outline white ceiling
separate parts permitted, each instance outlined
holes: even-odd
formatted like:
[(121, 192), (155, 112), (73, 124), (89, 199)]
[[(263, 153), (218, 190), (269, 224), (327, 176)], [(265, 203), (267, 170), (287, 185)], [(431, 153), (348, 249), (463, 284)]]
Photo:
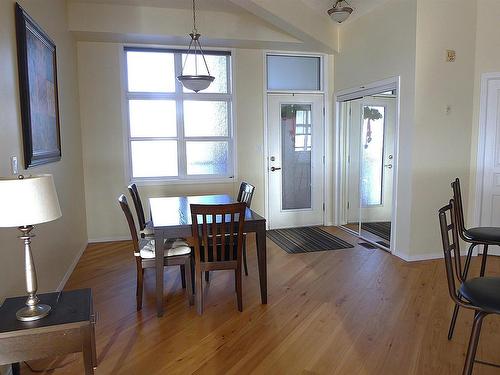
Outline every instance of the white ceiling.
[[(66, 0), (69, 2), (83, 2), (108, 4), (131, 5), (138, 5), (156, 7), (173, 8), (182, 9), (191, 8), (192, 4), (191, 0)], [(245, 12), (242, 8), (234, 4), (229, 0), (198, 0), (196, 3), (197, 8), (204, 10), (224, 11), (232, 13)], [(348, 0), (348, 2), (354, 10), (353, 13), (346, 23), (364, 14), (368, 13), (388, 0)], [(305, 4), (316, 10), (318, 14), (326, 16), (326, 11), (333, 6), (334, 0), (288, 0), (291, 1), (301, 1)]]

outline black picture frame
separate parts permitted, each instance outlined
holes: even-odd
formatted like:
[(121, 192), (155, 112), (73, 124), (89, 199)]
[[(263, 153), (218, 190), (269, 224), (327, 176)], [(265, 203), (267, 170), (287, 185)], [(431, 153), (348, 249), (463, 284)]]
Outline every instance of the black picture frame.
[(26, 169), (32, 167), (61, 160), (61, 144), (57, 76), (56, 45), (37, 23), (32, 19), (20, 5), (16, 3), (15, 10), (20, 100), (24, 156), (24, 164)]

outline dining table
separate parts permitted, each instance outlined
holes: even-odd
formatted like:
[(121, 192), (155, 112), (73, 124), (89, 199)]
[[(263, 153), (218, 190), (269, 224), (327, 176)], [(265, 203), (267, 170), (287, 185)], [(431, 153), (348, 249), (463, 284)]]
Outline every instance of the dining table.
[[(164, 310), (164, 263), (163, 244), (166, 239), (185, 238), (192, 236), (192, 224), (190, 208), (190, 204), (225, 204), (236, 203), (235, 199), (229, 195), (221, 195), (182, 196), (168, 197), (154, 197), (149, 199), (151, 217), (154, 229), (155, 245), (156, 283), (156, 297), (157, 313), (158, 317), (163, 316)], [(244, 233), (256, 233), (256, 245), (261, 297), (262, 304), (267, 304), (267, 265), (266, 242), (266, 219), (247, 207), (245, 214)]]

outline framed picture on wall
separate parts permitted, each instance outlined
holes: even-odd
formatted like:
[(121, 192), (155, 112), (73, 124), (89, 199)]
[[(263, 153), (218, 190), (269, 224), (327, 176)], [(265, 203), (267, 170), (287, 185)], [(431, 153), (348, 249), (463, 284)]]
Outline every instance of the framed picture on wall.
[(60, 123), (59, 115), (56, 55), (56, 45), (41, 28), (26, 12), (17, 2), (15, 7), (20, 97), (25, 169), (31, 167), (60, 160), (61, 156)]

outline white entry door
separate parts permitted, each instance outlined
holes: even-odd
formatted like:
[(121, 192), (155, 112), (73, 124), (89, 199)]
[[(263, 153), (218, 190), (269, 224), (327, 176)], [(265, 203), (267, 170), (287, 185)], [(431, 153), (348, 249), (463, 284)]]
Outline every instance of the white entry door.
[(324, 155), (323, 146), (324, 136), (323, 95), (301, 94), (299, 95), (268, 95), (268, 190), (269, 212), (268, 222), (271, 229), (316, 225), (323, 225), (323, 167)]
[(500, 227), (500, 130), (500, 80), (488, 80), (486, 110), (486, 127), (484, 137), (484, 167), (480, 226), (493, 226)]

